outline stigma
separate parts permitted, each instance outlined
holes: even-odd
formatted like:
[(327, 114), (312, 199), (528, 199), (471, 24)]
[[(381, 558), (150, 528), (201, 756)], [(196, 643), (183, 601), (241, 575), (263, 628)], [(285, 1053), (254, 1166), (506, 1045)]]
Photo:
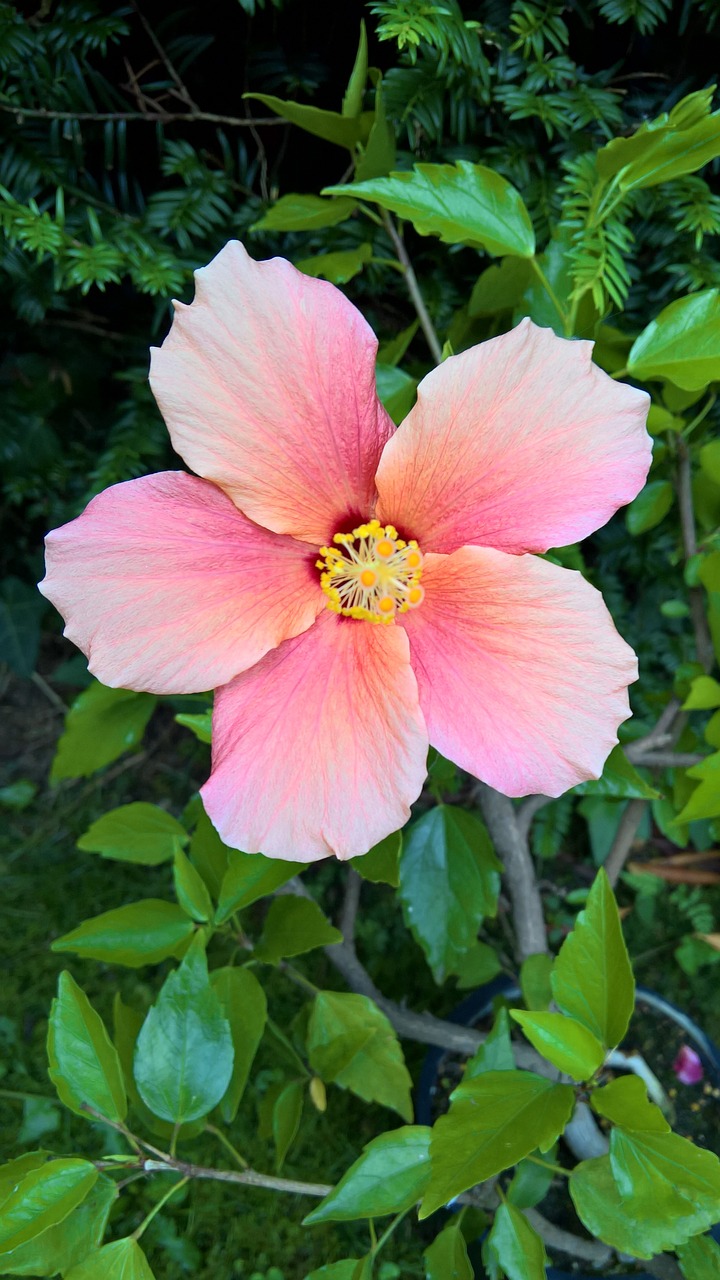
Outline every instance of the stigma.
[(327, 599), (327, 608), (339, 614), (373, 623), (391, 624), (397, 615), (419, 606), (425, 597), (421, 582), (423, 557), (416, 541), (401, 539), (393, 525), (382, 525), (374, 519), (347, 533), (335, 533), (332, 546), (320, 547), (320, 558), (316, 563), (321, 572), (320, 582)]

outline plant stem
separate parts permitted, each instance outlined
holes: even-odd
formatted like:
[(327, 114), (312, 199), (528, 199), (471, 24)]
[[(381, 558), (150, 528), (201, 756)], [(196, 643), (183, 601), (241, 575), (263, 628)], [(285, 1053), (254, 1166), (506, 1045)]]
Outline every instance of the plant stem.
[(373, 1247), (372, 1254), (373, 1259), (378, 1255), (399, 1225), (409, 1212), (409, 1208), (397, 1214)]
[(162, 1209), (171, 1198), (189, 1182), (189, 1177), (185, 1176), (179, 1181), (171, 1186), (165, 1194), (157, 1203), (132, 1235), (133, 1240), (139, 1240), (142, 1235), (152, 1220)]
[(414, 270), (403, 240), (396, 227), (389, 213), (383, 211), (382, 220), (395, 248), (398, 259), (403, 269), (406, 283), (422, 329), (436, 364), (440, 364), (442, 360), (442, 346), (424, 302)]
[(526, 1155), (525, 1159), (530, 1162), (549, 1170), (558, 1175), (569, 1178), (571, 1171), (559, 1165), (542, 1159), (532, 1155)]
[(624, 378), (628, 375), (629, 371), (627, 367), (626, 367), (614, 372), (609, 375), (612, 379), (617, 380)]
[(537, 257), (533, 256), (529, 260), (532, 267), (554, 306), (562, 322), (565, 329), (567, 329), (568, 320), (568, 316), (561, 304), (546, 275), (540, 266)]
[(58, 1104), (58, 1098), (47, 1095), (15, 1090), (0, 1088), (0, 1098), (19, 1101), (37, 1101)]
[(245, 1169), (249, 1168), (249, 1164), (240, 1154), (222, 1131), (214, 1125), (207, 1123), (204, 1130), (216, 1137), (230, 1154), (240, 1167)]

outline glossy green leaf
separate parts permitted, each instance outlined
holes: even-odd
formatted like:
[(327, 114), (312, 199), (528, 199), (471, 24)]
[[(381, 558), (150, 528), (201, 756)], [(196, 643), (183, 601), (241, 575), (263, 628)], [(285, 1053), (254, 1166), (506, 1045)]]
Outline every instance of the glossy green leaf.
[(519, 1209), (510, 1203), (502, 1203), (497, 1209), (491, 1230), (484, 1245), (483, 1255), (493, 1260), (509, 1280), (545, 1280), (546, 1267), (549, 1263), (542, 1240)]
[(356, 1269), (365, 1260), (354, 1258), (350, 1258), (334, 1262), (313, 1271), (306, 1276), (304, 1280), (355, 1280)]
[(720, 379), (720, 290), (714, 287), (673, 301), (642, 331), (634, 343), (628, 361), (629, 372), (639, 380), (668, 379), (684, 390), (692, 391), (704, 389), (710, 382)]
[(230, 855), (237, 851), (231, 851), (222, 841), (203, 809), (202, 809), (191, 839), (189, 854), (190, 860), (201, 875), (212, 896), (218, 899), (223, 881), (228, 868)]
[(473, 245), (495, 256), (512, 255), (532, 258), (535, 248), (535, 239), (530, 217), (518, 191), (494, 170), (459, 159), (455, 164), (416, 164), (412, 171), (396, 172), (384, 178), (327, 188), (326, 193), (351, 195), (355, 198), (370, 201), (412, 223), (420, 235), (438, 235), (444, 243)]
[(631, 1131), (619, 1128), (613, 1128), (610, 1141), (610, 1158), (613, 1174), (620, 1194), (643, 1214), (664, 1219), (673, 1229), (673, 1243), (681, 1243), (715, 1224), (720, 1204), (720, 1161), (715, 1154), (696, 1146), (688, 1140), (672, 1132)]
[(536, 953), (527, 957), (522, 964), (520, 974), (520, 986), (526, 1009), (539, 1011), (547, 1009), (552, 1000), (551, 977), (553, 962), (552, 957), (545, 953)]
[(317, 903), (311, 899), (285, 894), (274, 898), (267, 913), (262, 936), (255, 950), (256, 956), (267, 963), (276, 963), (280, 958), (300, 955), (319, 947), (342, 942), (342, 933), (331, 925)]
[(232, 1074), (226, 1091), (219, 1104), (220, 1114), (225, 1124), (230, 1124), (234, 1119), (247, 1082), (249, 1072), (264, 1031), (267, 1015), (267, 1004), (263, 988), (249, 969), (227, 967), (214, 970), (211, 975), (211, 985), (221, 1004), (224, 1015), (229, 1023), (234, 1051)]
[(573, 789), (573, 793), (579, 795), (593, 795), (611, 798), (632, 798), (657, 799), (660, 793), (645, 781), (627, 758), (619, 744), (612, 750), (605, 764), (602, 775), (599, 779), (592, 779), (578, 785)]
[(520, 303), (533, 275), (531, 263), (528, 259), (509, 256), (487, 268), (478, 278), (473, 288), (468, 305), (468, 311), (471, 318), (493, 316), (504, 311), (513, 311)]
[(699, 569), (700, 580), (710, 593), (720, 593), (720, 551), (715, 551), (703, 557)]
[(157, 963), (166, 958), (181, 954), (194, 932), (193, 924), (179, 906), (158, 899), (147, 899), (112, 910), (87, 920), (52, 944), (52, 950), (58, 952), (72, 952), (83, 958), (120, 964), (133, 968)]
[(377, 355), (378, 364), (397, 366), (402, 360), (419, 328), (419, 320), (415, 319), (411, 324), (401, 331), (394, 337), (380, 343)]
[(50, 1153), (43, 1150), (27, 1152), (0, 1166), (0, 1208), (27, 1173), (43, 1166), (50, 1157)]
[(345, 221), (352, 215), (357, 207), (356, 201), (346, 197), (330, 199), (312, 195), (289, 194), (280, 198), (250, 230), (280, 231), (280, 232), (321, 229), (336, 225)]
[(560, 1013), (548, 1012), (528, 1012), (520, 1010), (510, 1010), (510, 1016), (519, 1023), (526, 1037), (545, 1058), (576, 1081), (585, 1081), (594, 1076), (604, 1060), (605, 1051), (598, 1038), (581, 1023)]
[(573, 1170), (569, 1180), (569, 1192), (579, 1218), (589, 1233), (617, 1250), (635, 1257), (647, 1259), (660, 1252), (673, 1247), (674, 1235), (672, 1228), (661, 1215), (654, 1212), (648, 1213), (621, 1193), (614, 1179), (609, 1156), (605, 1155), (579, 1163)]
[(423, 950), (437, 982), (454, 970), (475, 941), (478, 929), (484, 917), (495, 915), (502, 867), (496, 856), (484, 825), (476, 815), (457, 807), (441, 804), (430, 810), (406, 831), (400, 869), (400, 898), (406, 923)]
[(667, 480), (655, 480), (649, 482), (626, 509), (625, 520), (628, 531), (632, 536), (637, 536), (654, 528), (663, 520), (672, 507), (674, 499), (673, 485)]
[(267, 858), (261, 854), (249, 854), (236, 850), (229, 850), (228, 867), (221, 885), (215, 922), (221, 925), (235, 912), (270, 894), (297, 874), (305, 870), (305, 864)]
[(356, 161), (355, 180), (361, 182), (387, 176), (396, 167), (397, 155), (395, 134), (392, 122), (388, 118), (385, 108), (382, 76), (378, 68), (370, 68), (369, 74), (375, 85), (375, 105), (374, 116), (367, 143)]
[(600, 1089), (594, 1090), (590, 1097), (591, 1104), (596, 1113), (627, 1129), (661, 1132), (670, 1132), (670, 1127), (659, 1107), (648, 1099), (645, 1084), (636, 1075), (624, 1075), (616, 1078)]
[(465, 953), (456, 965), (455, 972), (458, 989), (474, 988), (484, 985), (493, 979), (501, 970), (501, 965), (496, 951), (490, 945), (476, 941)]
[(311, 1067), (322, 1079), (348, 1089), (364, 1100), (378, 1102), (396, 1111), (407, 1121), (412, 1120), (411, 1081), (397, 1036), (390, 1022), (373, 1001), (361, 995), (323, 991), (318, 994), (313, 1004), (308, 1027), (307, 1048)]
[(276, 1155), (276, 1170), (280, 1171), (284, 1163), (287, 1153), (297, 1134), (302, 1114), (304, 1087), (304, 1081), (292, 1081), (281, 1091), (275, 1101), (272, 1116), (272, 1129)]
[(62, 1222), (88, 1195), (98, 1178), (98, 1171), (89, 1161), (78, 1159), (56, 1159), (26, 1173), (0, 1208), (0, 1250), (8, 1253), (38, 1236), (44, 1231)]
[(683, 710), (706, 710), (720, 707), (720, 682), (714, 678), (706, 675), (702, 675), (695, 678), (691, 683), (690, 692), (683, 705)]
[(325, 279), (337, 285), (346, 283), (360, 273), (373, 256), (372, 244), (365, 242), (352, 249), (340, 250), (297, 260), (294, 264), (298, 270), (311, 277)]
[(128, 1096), (135, 1115), (150, 1133), (168, 1143), (174, 1138), (178, 1141), (185, 1141), (197, 1136), (204, 1128), (204, 1119), (178, 1127), (157, 1117), (143, 1101), (138, 1091), (133, 1068), (137, 1039), (145, 1019), (144, 1013), (125, 1004), (117, 991), (113, 1003), (113, 1038), (121, 1063)]
[(398, 831), (388, 836), (365, 855), (350, 859), (350, 863), (364, 879), (374, 883), (384, 883), (396, 888), (399, 884), (399, 865), (402, 848), (402, 832)]
[(498, 1011), (491, 1031), (472, 1057), (466, 1063), (463, 1078), (464, 1082), (490, 1071), (506, 1071), (516, 1069), (510, 1035), (508, 1013), (503, 1006)]
[(473, 1280), (474, 1272), (468, 1256), (467, 1247), (461, 1230), (456, 1226), (451, 1224), (441, 1232), (423, 1254), (426, 1280)]
[(699, 459), (702, 470), (705, 474), (715, 485), (720, 486), (720, 440), (714, 440), (702, 446), (699, 452)]
[(627, 1029), (634, 1007), (634, 979), (622, 931), (617, 905), (605, 871), (600, 869), (588, 896), (586, 908), (579, 913), (572, 931), (565, 940), (556, 959), (551, 979), (554, 998), (562, 1012), (584, 1024), (605, 1047), (611, 1048), (620, 1043)]
[(49, 1061), (49, 1074), (63, 1103), (71, 1110), (88, 1118), (87, 1106), (113, 1122), (123, 1121), (128, 1110), (121, 1065), (115, 1048), (111, 1042), (103, 1022), (69, 972), (63, 971), (59, 977), (57, 998), (53, 1000), (49, 1020), (47, 1048)]
[(84, 1200), (61, 1221), (30, 1240), (7, 1253), (0, 1253), (0, 1269), (3, 1275), (37, 1276), (55, 1276), (59, 1270), (64, 1274), (100, 1245), (112, 1207), (118, 1195), (117, 1187), (109, 1177), (101, 1174)]
[(720, 1246), (710, 1236), (697, 1236), (677, 1248), (678, 1259), (682, 1273), (686, 1280), (720, 1280)]
[(134, 802), (109, 811), (96, 820), (77, 841), (77, 847), (84, 851), (95, 852), (108, 859), (153, 866), (172, 859), (175, 845), (188, 843), (188, 836), (183, 826), (162, 808), (152, 804), (141, 802)]
[(675, 819), (677, 825), (720, 815), (720, 750), (707, 757), (699, 764), (687, 769), (686, 777), (700, 780), (700, 785), (693, 791), (682, 810)]
[(553, 1181), (555, 1175), (552, 1167), (554, 1146), (548, 1154), (547, 1159), (538, 1151), (531, 1153), (532, 1159), (524, 1159), (519, 1162), (514, 1175), (507, 1188), (506, 1195), (508, 1200), (519, 1209), (534, 1207), (544, 1199)]
[(153, 1273), (139, 1244), (135, 1239), (129, 1237), (105, 1245), (67, 1273), (65, 1280), (154, 1280)]
[(421, 1199), (430, 1175), (429, 1150), (431, 1130), (424, 1126), (405, 1126), (382, 1134), (366, 1145), (361, 1156), (346, 1172), (333, 1190), (304, 1220), (304, 1225), (330, 1221), (348, 1221), (403, 1212)]
[(597, 153), (596, 162), (599, 173), (606, 179), (616, 175), (620, 189), (625, 191), (653, 186), (696, 171), (720, 154), (720, 112), (709, 114), (714, 85), (681, 99), (670, 113), (663, 113), (654, 120), (643, 123), (630, 138), (615, 138)]
[(59, 740), (49, 779), (53, 783), (69, 778), (89, 776), (141, 743), (146, 726), (158, 700), (149, 694), (108, 688), (96, 681), (76, 697), (66, 717), (64, 732)]
[(200, 922), (209, 922), (213, 915), (213, 903), (203, 878), (178, 845), (175, 849), (173, 872), (174, 886), (180, 907), (191, 919)]
[(342, 104), (342, 115), (353, 119), (361, 114), (363, 103), (363, 97), (368, 75), (368, 53), (367, 36), (365, 23), (361, 19), (359, 43), (354, 64)]
[(193, 714), (189, 713), (180, 713), (175, 716), (175, 721), (183, 727), (188, 728), (200, 742), (210, 745), (212, 741), (212, 711), (208, 710), (205, 712)]
[(244, 93), (243, 99), (257, 101), (286, 120), (313, 135), (351, 150), (359, 143), (366, 140), (371, 126), (372, 113), (363, 113), (357, 117), (344, 116), (338, 113), (303, 104), (281, 99), (273, 95), (250, 93)]
[(225, 1016), (220, 1001), (210, 985), (202, 940), (197, 938), (178, 969), (169, 975), (162, 987), (155, 1005), (149, 1012), (137, 1039), (134, 1063), (135, 1078), (140, 1096), (153, 1113), (162, 1119), (179, 1124), (204, 1117), (224, 1096), (231, 1079), (233, 1064), (233, 1044), (229, 1021)]
[(385, 365), (378, 363), (376, 367), (376, 376), (377, 394), (394, 423), (398, 426), (410, 411), (416, 401), (417, 380), (405, 371), (394, 365)]
[(554, 1083), (533, 1073), (501, 1070), (488, 1072), (462, 1083), (452, 1096), (450, 1110), (435, 1122), (431, 1143), (432, 1177), (424, 1199), (420, 1216), (425, 1217), (465, 1190), (515, 1164), (535, 1149), (547, 1150), (563, 1130), (572, 1112), (575, 1101), (574, 1089), (568, 1085)]

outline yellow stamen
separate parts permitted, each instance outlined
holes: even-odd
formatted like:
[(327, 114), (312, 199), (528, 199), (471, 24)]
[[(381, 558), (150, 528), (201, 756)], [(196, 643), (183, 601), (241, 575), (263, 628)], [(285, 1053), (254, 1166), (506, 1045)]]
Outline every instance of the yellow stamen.
[(383, 538), (375, 544), (375, 553), (383, 559), (388, 559), (392, 556), (396, 549), (395, 542), (388, 538)]
[(373, 587), (377, 581), (377, 575), (375, 571), (370, 569), (366, 569), (360, 573), (360, 581), (363, 586), (367, 588)]
[(331, 545), (321, 547), (317, 566), (320, 570), (320, 585), (327, 598), (327, 607), (334, 612), (356, 619), (388, 624), (393, 623), (396, 615), (418, 606), (424, 598), (424, 591), (419, 585), (424, 560), (416, 542), (402, 540), (392, 525), (382, 525), (376, 518), (359, 525), (349, 533), (335, 533)]

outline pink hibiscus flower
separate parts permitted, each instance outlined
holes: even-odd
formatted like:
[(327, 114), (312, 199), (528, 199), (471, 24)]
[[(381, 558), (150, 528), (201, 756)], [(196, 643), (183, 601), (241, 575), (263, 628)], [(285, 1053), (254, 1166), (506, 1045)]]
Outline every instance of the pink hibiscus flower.
[(169, 337), (152, 353), (151, 382), (177, 452), (197, 474), (166, 472), (115, 485), (92, 500), (83, 514), (47, 537), (47, 574), (40, 588), (67, 620), (65, 634), (87, 654), (91, 671), (105, 684), (170, 695), (215, 689), (212, 772), (202, 791), (207, 813), (228, 845), (299, 861), (360, 855), (405, 822), (424, 782), (429, 742), (463, 768), (511, 797), (538, 791), (552, 796), (600, 773), (629, 709), (626, 686), (637, 676), (635, 655), (617, 633), (599, 593), (579, 575), (530, 555), (586, 537), (641, 490), (650, 463), (646, 394), (613, 380), (591, 363), (591, 343), (563, 340), (525, 320), (516, 329), (445, 361), (420, 383), (417, 403), (397, 431), (375, 394), (376, 337), (343, 293), (278, 259), (257, 264), (233, 241), (198, 275), (195, 301), (178, 307)]

